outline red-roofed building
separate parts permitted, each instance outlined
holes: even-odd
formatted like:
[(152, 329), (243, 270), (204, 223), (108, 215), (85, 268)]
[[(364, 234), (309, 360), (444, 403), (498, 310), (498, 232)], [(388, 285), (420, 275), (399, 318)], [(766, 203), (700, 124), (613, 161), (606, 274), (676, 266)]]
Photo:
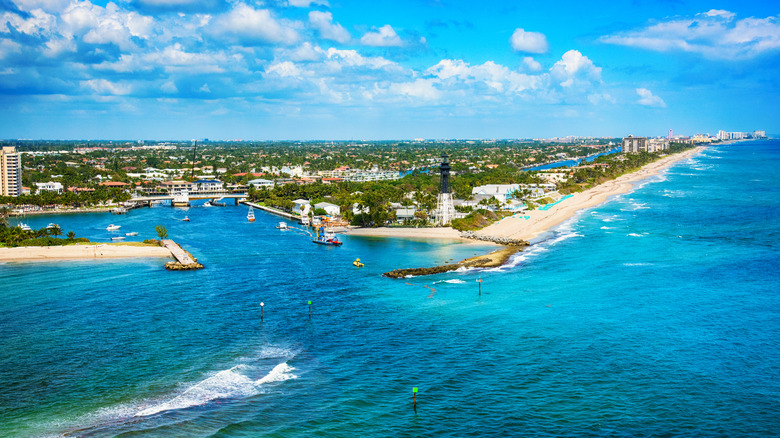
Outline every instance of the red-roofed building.
[(327, 178), (322, 178), (322, 183), (325, 184), (332, 184), (340, 182), (344, 181), (343, 180), (343, 178), (335, 177), (331, 177)]
[(112, 181), (108, 181), (104, 182), (101, 182), (100, 185), (110, 187), (124, 187), (129, 185), (128, 183)]

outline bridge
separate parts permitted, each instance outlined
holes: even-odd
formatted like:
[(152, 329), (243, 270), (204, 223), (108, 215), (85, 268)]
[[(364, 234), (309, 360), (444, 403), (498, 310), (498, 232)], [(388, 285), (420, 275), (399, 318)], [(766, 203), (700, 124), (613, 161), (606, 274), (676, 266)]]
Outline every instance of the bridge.
[(190, 200), (198, 200), (209, 199), (213, 200), (220, 199), (233, 199), (235, 205), (239, 205), (240, 200), (248, 197), (248, 193), (235, 193), (224, 191), (195, 191), (191, 192), (187, 192), (172, 194), (153, 195), (132, 197), (129, 201), (148, 205), (155, 201), (163, 201), (170, 200), (173, 206), (183, 204), (188, 205)]

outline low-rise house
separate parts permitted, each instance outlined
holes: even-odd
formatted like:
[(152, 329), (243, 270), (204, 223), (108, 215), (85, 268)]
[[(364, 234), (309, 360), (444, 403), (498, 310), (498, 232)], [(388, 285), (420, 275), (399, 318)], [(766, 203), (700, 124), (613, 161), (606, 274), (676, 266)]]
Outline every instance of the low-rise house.
[(160, 188), (165, 189), (171, 194), (178, 193), (185, 191), (193, 191), (193, 184), (189, 182), (177, 180), (173, 181), (167, 181), (160, 184)]
[(35, 183), (38, 192), (45, 191), (55, 192), (56, 193), (61, 194), (63, 190), (63, 185), (59, 182), (55, 182), (51, 181), (44, 183)]
[(511, 197), (514, 192), (520, 190), (520, 184), (486, 184), (488, 185), (479, 186), (472, 188), (472, 195), (489, 195), (497, 199), (499, 202), (504, 203)]
[(292, 211), (297, 214), (301, 215), (310, 208), (310, 200), (298, 199), (293, 201), (293, 206)]
[(199, 180), (194, 183), (195, 189), (199, 191), (204, 192), (223, 191), (223, 183), (218, 180)]
[(314, 205), (315, 209), (322, 209), (326, 211), (328, 215), (335, 216), (340, 215), (340, 207), (334, 204), (326, 202), (321, 202)]
[(247, 183), (247, 186), (253, 186), (256, 188), (266, 188), (270, 189), (274, 187), (275, 183), (273, 182), (275, 181), (259, 178), (251, 180)]
[(400, 208), (395, 210), (397, 222), (403, 222), (409, 220), (414, 220), (415, 218), (416, 208)]

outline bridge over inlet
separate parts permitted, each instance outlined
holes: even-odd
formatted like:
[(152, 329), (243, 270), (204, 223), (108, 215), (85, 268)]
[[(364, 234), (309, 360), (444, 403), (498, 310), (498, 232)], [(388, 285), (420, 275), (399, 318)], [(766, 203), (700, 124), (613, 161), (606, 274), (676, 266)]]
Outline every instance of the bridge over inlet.
[(132, 197), (129, 201), (148, 205), (155, 201), (164, 201), (169, 200), (173, 206), (182, 205), (189, 205), (189, 201), (194, 200), (199, 200), (208, 199), (212, 200), (223, 199), (233, 199), (235, 205), (239, 205), (240, 200), (248, 197), (247, 193), (235, 193), (224, 191), (193, 191), (193, 192), (173, 194), (168, 194), (141, 196)]

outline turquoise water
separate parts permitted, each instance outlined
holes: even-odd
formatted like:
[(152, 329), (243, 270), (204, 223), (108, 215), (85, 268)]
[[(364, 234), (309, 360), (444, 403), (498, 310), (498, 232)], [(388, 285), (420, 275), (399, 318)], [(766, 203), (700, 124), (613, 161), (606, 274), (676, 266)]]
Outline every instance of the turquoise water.
[[(108, 235), (104, 227), (113, 222), (148, 239), (159, 223), (207, 266), (200, 272), (166, 272), (161, 260), (6, 263), (0, 268), (0, 433), (7, 436), (469, 436), (775, 436), (780, 426), (780, 311), (778, 257), (780, 230), (780, 176), (773, 165), (780, 156), (780, 142), (765, 141), (713, 147), (597, 208), (583, 212), (501, 268), (395, 280), (380, 277), (390, 269), (444, 263), (487, 251), (485, 246), (346, 236), (341, 248), (313, 245), (303, 235), (273, 228), (280, 219), (259, 213), (255, 223), (247, 223), (245, 207), (135, 210), (126, 216), (84, 215), (28, 219), (35, 229), (50, 222), (97, 240)], [(412, 407), (412, 387), (419, 387), (417, 411)], [(367, 265), (359, 270), (350, 264), (357, 256)], [(478, 278), (483, 278), (481, 297), (476, 291)]]

